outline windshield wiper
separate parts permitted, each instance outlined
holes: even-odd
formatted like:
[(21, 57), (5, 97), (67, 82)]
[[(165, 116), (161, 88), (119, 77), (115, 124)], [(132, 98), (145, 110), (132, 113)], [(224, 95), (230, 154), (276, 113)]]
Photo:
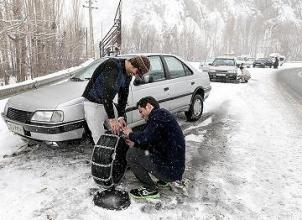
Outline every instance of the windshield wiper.
[(70, 79), (73, 81), (84, 81), (84, 80), (78, 77), (71, 77)]

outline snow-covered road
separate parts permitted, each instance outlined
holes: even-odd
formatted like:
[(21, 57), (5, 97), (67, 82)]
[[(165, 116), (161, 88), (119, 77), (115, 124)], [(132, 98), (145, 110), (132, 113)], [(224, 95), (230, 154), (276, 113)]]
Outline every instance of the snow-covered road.
[[(164, 190), (160, 201), (146, 203), (133, 200), (131, 206), (126, 210), (117, 212), (105, 210), (93, 205), (92, 194), (96, 191), (96, 186), (91, 178), (89, 161), (91, 153), (91, 147), (83, 150), (78, 148), (64, 149), (55, 147), (37, 146), (18, 150), (18, 146), (22, 146), (22, 141), (17, 137), (9, 133), (1, 120), (0, 125), (0, 219), (160, 219), (298, 219), (302, 217), (302, 105), (277, 83), (275, 70), (269, 69), (251, 69), (252, 79), (246, 84), (212, 83), (212, 90), (209, 98), (205, 103), (204, 116), (196, 123), (186, 123), (184, 115), (178, 114), (178, 120), (186, 136), (187, 146), (186, 170), (184, 179), (187, 184), (187, 192)], [(139, 185), (130, 170), (127, 172), (119, 188), (128, 190)], [(12, 155), (12, 152), (17, 150), (22, 152)]]

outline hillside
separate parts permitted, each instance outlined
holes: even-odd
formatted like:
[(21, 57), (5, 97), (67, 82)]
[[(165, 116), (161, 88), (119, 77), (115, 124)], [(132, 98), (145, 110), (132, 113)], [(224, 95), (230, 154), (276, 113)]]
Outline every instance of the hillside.
[(122, 16), (123, 52), (136, 52), (143, 51), (152, 52), (159, 51), (178, 54), (188, 59), (193, 60), (224, 54), (249, 54), (254, 56), (265, 55), (274, 52), (278, 52), (293, 60), (301, 59), (301, 49), (300, 38), (302, 30), (302, 1), (294, 0), (205, 0), (171, 0), (167, 1), (155, 0), (151, 1), (139, 0), (129, 0), (123, 1), (122, 10)]

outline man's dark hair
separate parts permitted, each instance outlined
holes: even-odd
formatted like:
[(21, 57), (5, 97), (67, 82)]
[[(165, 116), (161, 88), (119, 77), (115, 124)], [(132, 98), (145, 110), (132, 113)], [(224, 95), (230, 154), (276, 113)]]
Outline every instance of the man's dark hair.
[(152, 105), (154, 108), (158, 108), (160, 107), (158, 102), (155, 98), (151, 96), (146, 96), (148, 97), (141, 98), (137, 103), (137, 107), (139, 107), (139, 106), (143, 108), (145, 108), (148, 103)]

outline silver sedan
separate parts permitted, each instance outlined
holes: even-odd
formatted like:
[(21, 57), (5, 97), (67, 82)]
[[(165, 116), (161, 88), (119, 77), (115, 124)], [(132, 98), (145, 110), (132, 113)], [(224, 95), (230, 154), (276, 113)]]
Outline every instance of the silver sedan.
[[(94, 71), (106, 58), (102, 58), (93, 62), (88, 66), (76, 71), (70, 79), (61, 83), (47, 86), (18, 95), (10, 98), (6, 104), (4, 112), (2, 116), (6, 122), (9, 130), (19, 135), (28, 140), (32, 140), (62, 143), (74, 140), (82, 140), (89, 131), (84, 118), (83, 102), (84, 98), (81, 96), (88, 82)], [(177, 56), (161, 54), (145, 54), (150, 59), (151, 69), (144, 77), (144, 79), (132, 79), (129, 90), (129, 95), (126, 110), (128, 124), (132, 127), (145, 123), (139, 116), (136, 111), (136, 103), (140, 98), (151, 95), (157, 99), (162, 107), (174, 112), (184, 111), (188, 120), (193, 121), (197, 120), (201, 117), (203, 110), (203, 102), (208, 96), (211, 89), (208, 74), (199, 71)], [(126, 59), (132, 55), (121, 57)]]

